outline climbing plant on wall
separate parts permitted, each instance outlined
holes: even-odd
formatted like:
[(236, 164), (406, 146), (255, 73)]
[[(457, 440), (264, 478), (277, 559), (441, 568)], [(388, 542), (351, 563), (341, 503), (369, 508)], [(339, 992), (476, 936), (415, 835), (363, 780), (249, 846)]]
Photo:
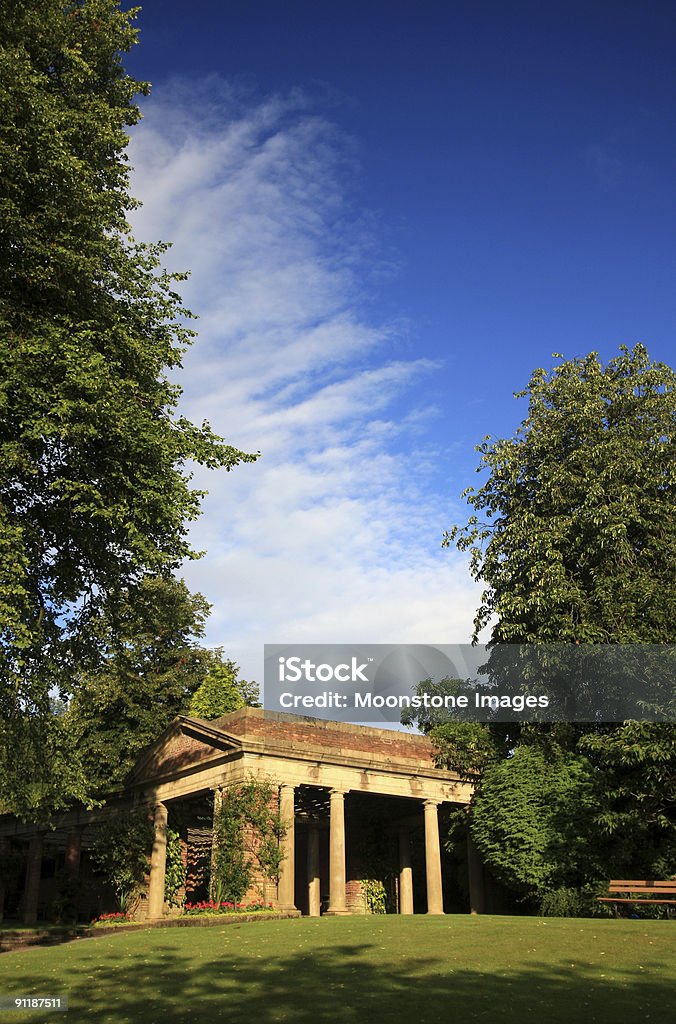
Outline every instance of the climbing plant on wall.
[(182, 843), (178, 832), (167, 828), (167, 844), (165, 886), (165, 901), (171, 906), (181, 906), (184, 897), (187, 872), (187, 868), (183, 858)]
[(263, 898), (265, 882), (277, 882), (283, 855), (279, 843), (287, 831), (277, 806), (277, 785), (271, 781), (252, 778), (240, 785), (224, 791), (214, 814), (214, 851), (212, 860), (210, 894), (213, 900), (240, 902), (250, 888), (256, 887)]
[(125, 911), (131, 909), (140, 892), (147, 871), (154, 835), (153, 825), (149, 819), (147, 808), (119, 812), (102, 824), (92, 851), (92, 859), (115, 892), (121, 910)]

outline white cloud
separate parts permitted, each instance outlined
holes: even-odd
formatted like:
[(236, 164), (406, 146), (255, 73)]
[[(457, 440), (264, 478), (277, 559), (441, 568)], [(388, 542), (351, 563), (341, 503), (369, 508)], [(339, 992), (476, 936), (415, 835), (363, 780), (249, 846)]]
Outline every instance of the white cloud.
[(178, 82), (151, 100), (131, 145), (135, 192), (145, 204), (134, 216), (135, 234), (145, 239), (171, 239), (171, 267), (193, 272), (183, 289), (186, 304), (199, 314), (199, 337), (186, 358), (182, 377), (185, 412), (195, 420), (207, 419), (232, 445), (264, 453), (260, 460), (228, 474), (196, 473), (196, 483), (210, 490), (192, 540), (208, 556), (186, 567), (185, 578), (214, 604), (208, 639), (240, 661), (245, 676), (261, 678), (264, 642), (395, 642), (452, 643), (468, 641), (478, 595), (461, 558), (440, 550), (439, 542), (452, 510), (431, 485), (435, 454), (425, 433), (428, 410), (421, 394), (436, 364), (425, 358), (402, 358), (399, 332), (393, 324), (375, 322), (364, 313), (373, 243), (358, 212), (351, 208), (349, 182), (357, 170), (352, 146), (299, 95), (247, 105), (216, 78), (202, 84)]

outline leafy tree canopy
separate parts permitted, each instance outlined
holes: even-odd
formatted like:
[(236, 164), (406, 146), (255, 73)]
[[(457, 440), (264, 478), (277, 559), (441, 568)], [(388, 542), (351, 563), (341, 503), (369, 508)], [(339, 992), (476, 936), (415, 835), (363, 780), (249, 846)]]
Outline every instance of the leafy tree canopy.
[(494, 620), (491, 637), (494, 642), (672, 643), (676, 610), (676, 373), (664, 364), (652, 362), (641, 344), (603, 365), (595, 354), (562, 362), (550, 373), (538, 368), (520, 397), (529, 398), (528, 415), (512, 439), (483, 440), (478, 471), (489, 470), (489, 480), (479, 489), (470, 488), (464, 493), (476, 512), (463, 527), (456, 526), (445, 535), (444, 544), (470, 551), (472, 575), (486, 585), (475, 622), (476, 633)]
[(630, 721), (614, 727), (590, 730), (584, 733), (579, 740), (578, 749), (587, 757), (601, 779), (601, 795), (596, 820), (597, 827), (612, 840), (613, 857), (622, 868), (642, 869), (655, 877), (667, 878), (676, 876), (676, 726), (672, 723), (657, 723)]
[(185, 711), (192, 695), (201, 684), (212, 663), (212, 654), (199, 646), (209, 606), (201, 594), (192, 595), (183, 582), (172, 578), (148, 577), (117, 606), (115, 617), (98, 620), (99, 665), (96, 670), (81, 673), (76, 682), (76, 693), (62, 718), (66, 732), (77, 748), (77, 758), (86, 781), (88, 794), (102, 796), (121, 786), (139, 753), (155, 739), (176, 715)]
[(437, 760), (440, 766), (450, 768), (465, 779), (475, 781), (482, 776), (485, 770), (505, 756), (509, 748), (509, 737), (506, 731), (501, 734), (497, 727), (492, 728), (481, 722), (460, 722), (445, 722), (432, 727), (430, 733), (437, 752)]
[(207, 720), (213, 720), (246, 706), (260, 707), (257, 683), (239, 679), (239, 667), (233, 660), (223, 659), (222, 649), (213, 652), (214, 661), (202, 683), (191, 698), (188, 711), (190, 715)]

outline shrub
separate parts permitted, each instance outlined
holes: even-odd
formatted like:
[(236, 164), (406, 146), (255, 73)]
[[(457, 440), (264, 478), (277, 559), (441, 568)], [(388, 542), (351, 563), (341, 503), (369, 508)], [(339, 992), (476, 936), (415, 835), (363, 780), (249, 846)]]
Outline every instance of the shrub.
[(544, 892), (541, 897), (539, 912), (541, 916), (552, 917), (576, 917), (583, 916), (583, 901), (580, 893), (576, 888), (562, 887), (557, 889)]
[(373, 914), (387, 914), (387, 893), (382, 880), (369, 878), (360, 880), (362, 894), (367, 910)]

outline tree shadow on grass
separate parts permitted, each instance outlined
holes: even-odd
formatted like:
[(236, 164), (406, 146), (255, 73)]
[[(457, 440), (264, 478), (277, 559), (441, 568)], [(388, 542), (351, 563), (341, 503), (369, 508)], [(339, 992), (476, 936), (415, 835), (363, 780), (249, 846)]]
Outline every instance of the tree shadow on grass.
[[(404, 954), (373, 943), (342, 942), (331, 947), (279, 955), (261, 955), (220, 949), (217, 935), (211, 948), (199, 957), (187, 949), (183, 955), (175, 946), (163, 945), (131, 952), (109, 947), (84, 953), (81, 945), (77, 962), (64, 965), (64, 977), (49, 982), (24, 958), (19, 973), (22, 993), (67, 994), (70, 1002), (67, 1024), (114, 1022), (118, 1024), (187, 1024), (196, 1020), (226, 1024), (315, 1024), (325, 1021), (337, 1024), (364, 1022), (451, 1024), (455, 1021), (570, 1024), (571, 1019), (590, 1024), (629, 1024), (640, 1019), (665, 1020), (674, 996), (668, 958), (644, 964), (641, 971), (612, 971), (613, 978), (604, 978), (597, 969), (563, 963), (539, 963), (491, 972), (489, 949), (484, 971), (449, 965), (447, 959)], [(59, 1016), (45, 1013), (38, 1019), (59, 1021)]]

